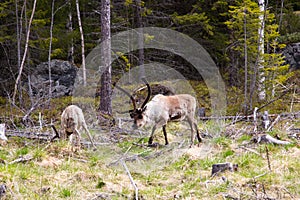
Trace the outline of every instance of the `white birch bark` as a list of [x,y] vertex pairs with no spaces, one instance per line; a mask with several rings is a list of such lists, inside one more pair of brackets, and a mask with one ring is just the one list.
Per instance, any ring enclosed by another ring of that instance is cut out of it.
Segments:
[[265,26],[264,22],[265,4],[264,0],[259,0],[259,6],[261,13],[259,17],[260,22],[260,26],[258,32],[259,35],[257,36],[259,37],[258,42],[258,51],[259,55],[258,66],[258,71],[259,75],[258,80],[258,96],[260,101],[265,100],[266,96],[265,83],[265,76],[263,63],[264,47],[264,26]]
[[32,11],[28,26],[26,37],[24,52],[21,64],[20,66],[18,75],[15,83],[13,95],[12,99],[12,103],[15,104],[15,100],[18,88],[19,83],[21,79],[23,69],[25,64],[28,48],[29,42],[30,30],[33,19],[35,12],[37,0],[34,0]]
[[[68,30],[69,33],[73,32],[73,24],[72,20],[73,20],[72,16],[71,1],[72,0],[69,0],[68,3],[69,6],[68,21],[66,26]],[[68,61],[72,63],[74,63],[74,50],[73,39],[71,39],[71,43],[68,51]]]
[[76,0],[76,7],[78,19],[78,23],[81,37],[81,46],[82,62],[83,78],[83,85],[86,86],[86,74],[85,57],[85,52],[84,37],[82,25],[81,21],[80,12],[79,4],[79,0]]
[[49,84],[49,99],[51,98],[52,94],[52,85],[51,81],[52,83],[51,76],[51,59],[52,47],[53,31],[54,15],[54,8],[55,0],[52,0],[51,15],[50,33],[49,47],[48,58],[48,68]]

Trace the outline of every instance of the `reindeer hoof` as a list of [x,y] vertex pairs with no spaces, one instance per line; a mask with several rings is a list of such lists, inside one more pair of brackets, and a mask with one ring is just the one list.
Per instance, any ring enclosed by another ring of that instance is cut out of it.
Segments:
[[154,148],[159,146],[159,143],[151,143],[153,144],[148,144],[148,147],[154,147]]

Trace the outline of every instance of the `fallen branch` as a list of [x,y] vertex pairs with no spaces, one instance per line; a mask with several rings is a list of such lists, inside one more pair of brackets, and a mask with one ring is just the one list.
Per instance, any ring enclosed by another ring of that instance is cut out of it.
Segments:
[[239,147],[242,148],[255,154],[260,155],[262,155],[260,153],[253,149],[242,146]]
[[275,124],[279,121],[280,117],[280,115],[278,115],[274,121],[272,123],[267,129],[267,131],[270,131]]
[[268,134],[263,134],[265,135],[260,135],[255,137],[251,139],[252,142],[257,143],[271,143],[281,145],[287,145],[291,143],[287,141],[285,141],[279,140],[273,137]]
[[21,162],[25,162],[29,161],[33,159],[33,156],[30,154],[26,154],[28,155],[23,155],[16,159],[10,162],[9,164],[12,164]]
[[127,167],[127,166],[123,160],[121,160],[121,164],[122,164],[129,178],[131,183],[133,186],[135,190],[135,200],[138,200],[138,188],[135,183],[128,168]]
[[286,89],[281,95],[274,99],[265,104],[257,109],[257,111],[259,111],[263,108],[267,106],[280,99],[285,95],[292,89],[290,88],[288,89]]

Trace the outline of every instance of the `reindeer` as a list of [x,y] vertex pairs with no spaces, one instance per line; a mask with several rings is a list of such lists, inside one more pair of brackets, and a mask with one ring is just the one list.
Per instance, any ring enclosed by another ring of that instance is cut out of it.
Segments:
[[188,94],[181,94],[169,96],[165,96],[160,94],[154,96],[150,102],[148,102],[150,98],[151,94],[151,89],[147,81],[143,78],[142,80],[146,85],[148,89],[148,94],[145,100],[140,108],[136,108],[136,101],[132,95],[122,88],[115,85],[115,87],[125,93],[131,99],[133,106],[133,110],[129,110],[130,117],[134,120],[133,128],[140,128],[149,123],[153,121],[155,125],[153,126],[151,134],[148,141],[148,146],[153,146],[153,139],[154,133],[156,129],[162,127],[164,135],[165,141],[165,145],[169,144],[167,137],[166,126],[169,121],[178,121],[187,120],[190,126],[191,130],[191,143],[190,148],[194,143],[194,131],[196,130],[198,142],[200,143],[202,141],[197,127],[196,121],[194,117],[196,108],[196,99],[192,96]]
[[79,129],[84,128],[94,148],[96,148],[86,124],[82,110],[82,109],[75,105],[70,105],[64,110],[61,116],[61,133],[60,137],[66,139],[69,137],[70,141],[71,144],[73,139],[73,134],[75,134],[77,143],[78,146],[80,143],[81,135],[79,131]]

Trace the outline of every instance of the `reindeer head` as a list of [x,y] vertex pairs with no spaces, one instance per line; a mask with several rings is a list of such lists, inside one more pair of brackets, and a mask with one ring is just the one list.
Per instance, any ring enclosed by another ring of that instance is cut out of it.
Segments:
[[144,113],[147,107],[146,105],[148,102],[150,98],[151,94],[151,89],[148,82],[147,82],[145,78],[142,78],[142,81],[146,84],[148,91],[148,92],[147,96],[145,100],[140,108],[136,108],[136,101],[133,96],[128,93],[127,91],[120,87],[116,85],[114,86],[126,94],[131,99],[133,106],[133,110],[129,110],[130,117],[134,120],[133,128],[138,128],[144,126],[146,123],[146,118]]

